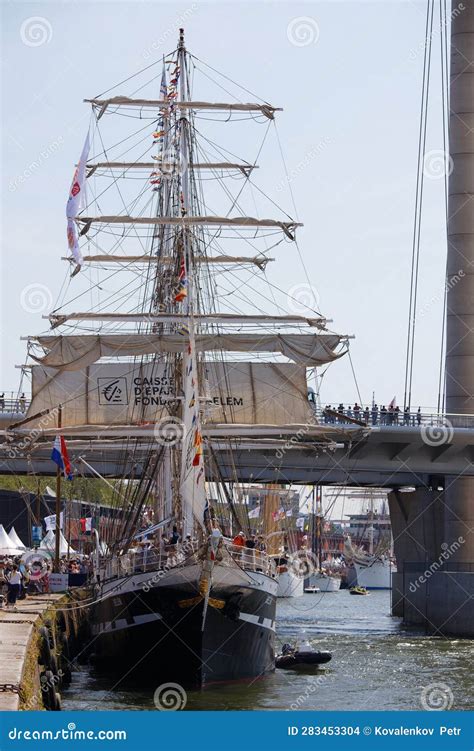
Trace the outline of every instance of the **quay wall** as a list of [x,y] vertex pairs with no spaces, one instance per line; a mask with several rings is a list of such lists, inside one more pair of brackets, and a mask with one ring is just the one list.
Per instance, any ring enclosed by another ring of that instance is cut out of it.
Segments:
[[84,610],[67,609],[70,597],[60,594],[29,595],[26,599],[17,601],[17,611],[0,609],[0,711],[35,710],[61,710],[60,689],[70,681],[74,656],[80,647],[85,616]]

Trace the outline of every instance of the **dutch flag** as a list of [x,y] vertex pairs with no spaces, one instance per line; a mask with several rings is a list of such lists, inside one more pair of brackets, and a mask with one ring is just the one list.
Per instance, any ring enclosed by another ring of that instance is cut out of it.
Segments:
[[51,458],[64,473],[65,477],[69,480],[73,480],[73,477],[65,440],[63,436],[56,436],[51,456]]

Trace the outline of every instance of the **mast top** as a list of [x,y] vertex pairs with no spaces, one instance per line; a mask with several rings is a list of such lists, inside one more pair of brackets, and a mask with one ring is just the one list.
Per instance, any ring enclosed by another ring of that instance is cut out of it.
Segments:
[[185,50],[184,37],[184,28],[180,28],[179,31],[179,35],[178,50]]

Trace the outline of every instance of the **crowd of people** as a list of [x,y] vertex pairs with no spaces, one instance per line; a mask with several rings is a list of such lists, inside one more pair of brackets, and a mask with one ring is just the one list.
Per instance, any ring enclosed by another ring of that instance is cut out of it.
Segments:
[[[53,570],[53,562],[40,555],[36,560],[32,555],[31,562],[25,563],[19,556],[2,556],[0,560],[0,609],[17,610],[17,601],[26,598],[28,594],[41,594],[50,592],[50,576]],[[88,557],[68,559],[65,555],[59,561],[59,574],[80,574],[91,575],[92,561]]]
[[398,406],[390,404],[387,408],[384,404],[380,407],[374,403],[371,407],[367,406],[363,407],[356,402],[354,404],[346,406],[341,403],[336,407],[327,404],[323,410],[324,420],[325,424],[349,422],[355,420],[370,425],[393,425],[420,426],[422,421],[421,406],[415,413],[407,406],[403,410]]

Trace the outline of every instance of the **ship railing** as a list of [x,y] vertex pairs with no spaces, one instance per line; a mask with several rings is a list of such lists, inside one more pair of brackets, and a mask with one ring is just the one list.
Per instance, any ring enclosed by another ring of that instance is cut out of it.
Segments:
[[107,561],[105,567],[105,572],[106,578],[114,578],[120,576],[159,570],[168,570],[173,567],[182,563],[195,555],[198,548],[197,543],[186,542],[182,544],[163,546],[161,550],[154,548],[146,548],[136,552],[130,551],[121,556],[115,557]]
[[244,546],[239,546],[232,543],[225,543],[225,548],[228,552],[230,556],[241,568],[259,573],[264,573],[270,576],[276,576],[276,567],[272,559],[268,557],[264,551],[248,548]]

